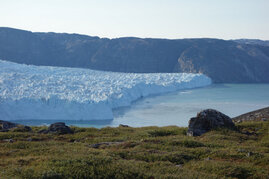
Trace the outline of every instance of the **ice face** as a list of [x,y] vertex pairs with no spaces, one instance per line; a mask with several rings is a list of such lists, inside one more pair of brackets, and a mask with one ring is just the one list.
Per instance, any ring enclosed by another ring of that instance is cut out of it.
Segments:
[[26,119],[51,119],[55,120],[59,119],[68,120],[92,120],[113,119],[112,109],[123,106],[128,106],[133,101],[145,96],[170,92],[182,89],[201,87],[211,84],[211,79],[204,75],[200,74],[174,73],[143,73],[145,74],[108,72],[85,69],[57,67],[37,66],[18,64],[0,60],[0,111],[1,119],[11,120]]

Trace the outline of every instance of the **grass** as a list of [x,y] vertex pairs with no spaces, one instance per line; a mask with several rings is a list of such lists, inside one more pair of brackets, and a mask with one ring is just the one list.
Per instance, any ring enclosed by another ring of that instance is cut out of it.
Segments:
[[[234,131],[226,129],[220,129],[209,132],[199,137],[192,137],[186,136],[186,128],[182,128],[174,126],[162,127],[147,127],[139,128],[123,127],[113,128],[109,127],[100,129],[92,128],[84,128],[72,127],[74,134],[61,135],[53,134],[39,134],[38,131],[46,127],[34,127],[32,132],[16,130],[0,133],[0,178],[269,178],[269,122],[251,122],[243,122],[237,125],[238,131]],[[91,145],[103,142],[117,142],[110,145],[102,145],[98,148],[92,148]],[[5,139],[12,139],[13,143],[9,142]]]

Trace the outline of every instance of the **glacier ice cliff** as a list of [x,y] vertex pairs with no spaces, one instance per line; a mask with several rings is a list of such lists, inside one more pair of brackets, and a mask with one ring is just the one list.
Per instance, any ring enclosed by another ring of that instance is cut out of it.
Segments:
[[174,73],[128,73],[106,72],[86,69],[59,67],[36,66],[20,64],[0,60],[0,119],[5,120],[43,119],[48,120],[102,120],[113,119],[112,109],[115,108],[130,105],[133,101],[143,97],[170,92],[183,89],[201,87],[211,84],[211,79],[202,74]]

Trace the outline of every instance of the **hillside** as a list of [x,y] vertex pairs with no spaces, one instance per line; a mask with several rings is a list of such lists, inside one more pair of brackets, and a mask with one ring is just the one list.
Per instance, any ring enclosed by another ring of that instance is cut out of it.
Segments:
[[269,147],[269,121],[253,121],[245,121],[236,124],[237,130],[219,129],[208,132],[198,137],[186,136],[187,128],[183,128],[174,126],[162,127],[150,127],[134,128],[122,125],[116,128],[107,127],[101,129],[70,127],[75,132],[71,134],[44,133],[49,127],[32,127],[32,132],[24,128],[14,128],[7,132],[0,132],[0,178],[110,178],[207,178],[238,178],[242,179],[251,178],[269,178],[269,155],[268,151]]
[[232,119],[237,122],[248,121],[269,121],[269,107],[267,107],[262,109],[261,109],[249,112],[250,113],[243,114]]
[[0,59],[21,63],[40,65],[89,68],[93,69],[122,72],[154,73],[159,72],[185,72],[202,73],[207,75],[212,78],[214,82],[245,83],[265,83],[269,82],[269,46],[264,45],[267,41],[264,42],[252,40],[251,43],[245,40],[233,41],[229,41],[217,39],[181,39],[177,40],[159,39],[152,39],[148,38],[144,39],[131,37],[112,39],[102,38],[76,34],[56,33],[34,33],[27,31],[2,27],[0,30]]

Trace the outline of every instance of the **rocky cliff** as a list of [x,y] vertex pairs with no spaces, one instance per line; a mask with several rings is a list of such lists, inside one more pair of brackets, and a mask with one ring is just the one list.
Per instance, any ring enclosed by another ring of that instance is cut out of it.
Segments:
[[177,40],[159,39],[152,39],[148,38],[144,39],[131,37],[112,39],[94,37],[76,34],[54,33],[34,33],[27,31],[2,27],[0,30],[0,59],[21,63],[39,65],[77,67],[123,72],[136,72],[140,73],[147,72],[186,72],[203,73],[212,78],[214,82],[245,83],[265,83],[269,82],[269,50],[268,41],[250,40],[251,41],[243,40],[229,41],[217,39],[181,39]]

